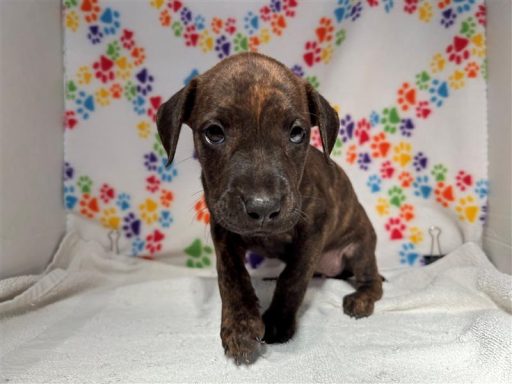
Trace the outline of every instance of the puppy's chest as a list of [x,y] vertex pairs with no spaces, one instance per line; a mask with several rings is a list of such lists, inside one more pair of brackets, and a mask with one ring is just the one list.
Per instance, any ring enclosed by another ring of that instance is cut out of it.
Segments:
[[267,258],[278,258],[286,262],[288,257],[292,251],[293,247],[293,239],[292,235],[283,234],[285,235],[281,235],[270,237],[255,238],[247,240],[248,249],[259,254]]

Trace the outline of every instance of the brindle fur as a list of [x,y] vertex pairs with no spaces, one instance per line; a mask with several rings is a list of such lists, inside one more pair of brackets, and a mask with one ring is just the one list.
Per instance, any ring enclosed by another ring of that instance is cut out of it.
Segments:
[[[202,180],[207,205],[211,213],[211,231],[217,257],[218,280],[222,302],[221,337],[225,352],[238,363],[253,361],[261,339],[268,343],[285,342],[293,336],[296,328],[296,316],[309,282],[316,270],[321,255],[327,252],[350,249],[344,256],[343,269],[339,274],[354,274],[356,291],[344,297],[343,304],[345,314],[358,318],[372,315],[375,302],[382,296],[382,282],[377,270],[375,256],[376,234],[344,171],[329,158],[338,132],[338,116],[321,95],[277,61],[259,54],[246,53],[230,57],[195,79],[160,107],[157,117],[157,125],[162,142],[172,163],[181,126],[184,122],[192,128],[195,146],[202,169]],[[245,252],[250,249],[269,257],[278,257],[287,265],[277,280],[274,296],[269,308],[260,316],[258,300],[244,263]],[[244,210],[243,196],[255,193],[279,194],[282,198],[280,218],[256,227]],[[309,145],[307,140],[303,145],[289,144],[288,135],[292,119],[299,119],[310,136],[310,126],[319,126],[324,153]],[[204,123],[212,119],[222,122],[226,129],[226,142],[218,146],[207,145],[203,136]]]

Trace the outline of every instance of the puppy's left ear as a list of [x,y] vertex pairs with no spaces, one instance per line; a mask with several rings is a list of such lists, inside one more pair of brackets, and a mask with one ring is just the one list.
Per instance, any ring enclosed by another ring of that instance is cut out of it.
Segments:
[[166,166],[169,166],[173,161],[182,124],[187,123],[193,108],[197,84],[197,80],[193,79],[190,83],[175,94],[168,100],[159,107],[156,117],[156,122],[159,135],[163,146],[168,156],[168,161]]
[[337,113],[330,105],[326,99],[322,96],[308,83],[306,85],[306,91],[311,122],[313,126],[318,126],[320,133],[324,154],[327,162],[329,162],[329,156],[334,146],[338,134],[339,126],[339,118]]

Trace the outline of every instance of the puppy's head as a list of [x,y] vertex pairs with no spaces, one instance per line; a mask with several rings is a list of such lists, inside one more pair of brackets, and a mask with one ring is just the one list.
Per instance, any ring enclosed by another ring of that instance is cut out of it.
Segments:
[[192,81],[161,106],[157,115],[157,127],[164,147],[169,157],[169,164],[173,160],[182,123],[192,127],[195,147],[202,167],[206,199],[213,218],[218,224],[233,232],[251,236],[274,234],[287,231],[297,223],[301,214],[301,198],[299,189],[309,148],[310,128],[317,125],[320,130],[326,162],[334,145],[338,129],[338,117],[327,101],[310,86],[277,61],[256,53],[247,53],[230,57]]

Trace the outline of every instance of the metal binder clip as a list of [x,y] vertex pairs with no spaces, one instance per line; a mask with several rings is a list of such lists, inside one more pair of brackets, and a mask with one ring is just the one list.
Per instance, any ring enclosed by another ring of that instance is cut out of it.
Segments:
[[428,231],[430,235],[431,239],[430,254],[424,255],[424,259],[425,265],[430,264],[444,256],[441,249],[440,242],[440,236],[442,232],[440,228],[436,226],[431,226]]
[[120,234],[118,230],[111,230],[108,234],[108,236],[110,240],[110,251],[115,254],[119,254],[119,242]]

